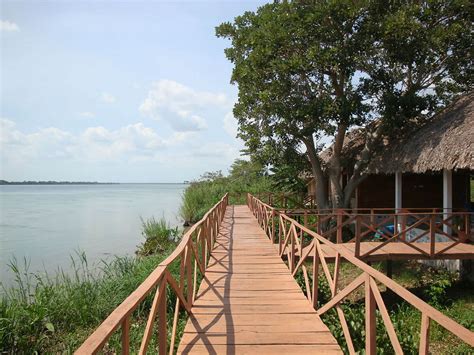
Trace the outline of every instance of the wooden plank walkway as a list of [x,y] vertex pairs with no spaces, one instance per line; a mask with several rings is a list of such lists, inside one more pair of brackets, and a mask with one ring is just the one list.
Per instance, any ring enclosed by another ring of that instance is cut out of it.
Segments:
[[208,354],[308,354],[343,353],[335,339],[316,313],[278,255],[276,249],[259,226],[247,206],[228,206],[223,224],[210,258],[205,277],[201,284],[192,310],[193,314],[188,320],[177,353]]

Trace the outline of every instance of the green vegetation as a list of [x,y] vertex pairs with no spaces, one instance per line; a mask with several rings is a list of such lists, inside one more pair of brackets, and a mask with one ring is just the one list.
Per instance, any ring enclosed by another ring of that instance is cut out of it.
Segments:
[[[474,284],[464,281],[460,281],[457,275],[443,270],[431,268],[419,263],[413,262],[394,262],[394,272],[393,279],[422,299],[468,329],[474,332]],[[399,297],[381,287],[382,296],[386,305],[402,348],[406,354],[418,354],[419,335],[421,316],[420,312]],[[341,305],[348,323],[352,339],[356,350],[365,348],[365,316],[364,293],[361,288],[349,296]],[[444,353],[461,354],[472,353],[474,349],[461,342],[456,336],[432,321],[431,326],[430,349],[432,353]],[[321,317],[347,354],[347,346],[336,310],[332,309]],[[394,353],[379,311],[377,309],[377,348],[379,353]],[[360,270],[348,263],[342,263],[340,271],[340,281],[341,288],[350,283],[360,274]],[[330,298],[331,292],[324,276],[320,275],[318,280],[319,290],[319,304],[323,306]],[[298,272],[296,279],[305,292],[305,286],[302,272]],[[371,265],[380,271],[384,268],[382,262]],[[333,271],[334,264],[329,264],[330,270]]]
[[[116,257],[108,262],[102,261],[100,265],[90,265],[84,253],[77,253],[76,257],[71,257],[72,272],[68,273],[60,270],[54,276],[47,273],[29,273],[26,259],[21,266],[16,259],[9,264],[15,278],[14,287],[3,289],[4,293],[0,297],[0,353],[14,354],[19,353],[53,353],[74,351],[87,337],[127,296],[131,294],[156,267],[176,246],[178,239],[178,230],[170,228],[163,219],[159,221],[151,219],[143,222],[143,234],[146,239],[138,251],[139,257]],[[131,344],[135,347],[139,346],[148,313],[143,311],[150,308],[151,297],[147,297],[134,313],[131,331]],[[113,336],[107,345],[107,350],[117,352],[120,347],[120,334]],[[173,314],[175,298],[173,292],[168,292],[168,313]],[[171,265],[171,273],[179,278],[179,265]],[[185,318],[183,314],[179,321],[178,334],[184,328]]]
[[[230,81],[238,84],[239,94],[233,112],[239,123],[239,135],[245,142],[248,153],[275,166],[292,164],[294,155],[305,156],[306,167],[318,181],[331,180],[334,207],[347,207],[354,190],[368,172],[366,168],[386,137],[396,138],[400,134],[421,124],[441,108],[452,102],[455,96],[472,91],[472,2],[465,0],[441,1],[340,1],[275,1],[238,16],[231,22],[225,22],[216,28],[216,35],[230,40],[230,46],[224,53],[234,67]],[[347,134],[355,127],[362,127],[361,137],[366,143],[358,159],[347,159],[342,145]],[[316,188],[317,205],[326,209],[330,203],[325,195],[326,183],[317,183]],[[323,160],[319,153],[325,148],[321,141],[323,137],[331,137],[332,151]],[[343,185],[341,173],[350,174]]]
[[229,202],[232,204],[246,204],[246,193],[255,193],[272,191],[273,192],[284,190],[291,184],[302,184],[299,178],[294,175],[287,180],[287,184],[280,183],[277,187],[276,181],[282,181],[276,179],[266,171],[266,170],[260,163],[253,161],[247,161],[238,159],[232,165],[228,176],[224,176],[220,171],[204,174],[198,181],[192,182],[185,191],[181,208],[180,213],[186,224],[194,223],[201,219],[208,210],[221,199],[226,192],[230,193]]
[[142,234],[146,241],[138,247],[137,254],[145,256],[155,254],[161,254],[167,250],[175,246],[181,235],[181,234],[178,228],[172,228],[167,221],[163,218],[157,221],[153,216],[149,220],[142,220]]

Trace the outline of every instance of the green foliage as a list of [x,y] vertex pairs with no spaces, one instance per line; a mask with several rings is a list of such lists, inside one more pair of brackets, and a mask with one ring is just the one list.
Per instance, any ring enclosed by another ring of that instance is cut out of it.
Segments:
[[[10,268],[14,275],[15,284],[11,287],[3,289],[3,293],[0,297],[0,353],[46,353],[73,352],[108,315],[115,308],[141,284],[145,279],[175,248],[180,236],[179,228],[171,228],[163,218],[158,221],[152,218],[142,222],[144,241],[137,252],[141,257],[116,257],[110,261],[103,261],[98,265],[89,265],[86,255],[82,252],[71,258],[71,272],[65,272],[60,269],[53,275],[45,272],[30,273],[29,264],[26,258],[21,266],[15,258],[11,261]],[[131,328],[131,343],[135,348],[139,346],[146,322],[147,311],[151,305],[152,295],[148,295],[133,314],[134,321]],[[120,348],[120,331],[111,338],[105,348],[111,352],[117,352]],[[169,291],[167,299],[168,305],[168,314],[173,314],[176,300],[174,292]],[[179,278],[179,262],[174,262],[167,267],[175,278]],[[178,323],[178,340],[186,322],[185,314],[181,311]]]
[[180,215],[184,220],[186,225],[194,223],[200,220],[211,207],[217,203],[227,191],[228,184],[224,178],[218,178],[214,180],[204,180],[191,183],[186,189],[183,195],[181,208],[180,209]]
[[[389,312],[401,346],[405,354],[416,354],[418,349],[418,340],[420,316],[418,313],[404,304]],[[363,301],[355,302],[346,302],[341,303],[341,307],[344,313],[355,349],[363,354],[365,350],[365,307]],[[331,309],[321,317],[345,352],[348,353],[347,345],[341,325],[337,313],[335,309]],[[392,346],[379,311],[377,309],[376,314],[376,320],[377,324],[376,335],[377,353],[384,354],[392,354],[394,350]]]
[[[16,284],[5,290],[0,299],[0,352],[15,353],[52,352],[51,349],[72,351],[85,339],[90,331],[104,320],[110,312],[122,302],[150,273],[168,253],[141,258],[117,257],[109,262],[102,262],[100,269],[90,266],[84,253],[80,253],[71,259],[72,273],[67,273],[60,270],[53,276],[47,273],[29,273],[27,261],[21,267],[15,259],[10,266],[16,277]],[[149,306],[149,301],[139,308]]]
[[[348,204],[355,187],[360,182],[381,138],[398,134],[415,121],[419,123],[452,100],[456,95],[472,90],[474,79],[472,57],[472,3],[466,0],[445,1],[435,0],[416,2],[359,1],[341,0],[312,2],[302,1],[276,1],[262,6],[255,12],[248,11],[216,28],[216,35],[230,40],[232,45],[225,50],[225,55],[234,65],[231,81],[238,84],[239,96],[234,108],[234,116],[239,120],[239,135],[245,142],[249,154],[275,166],[289,163],[279,153],[288,151],[298,156],[303,145],[313,173],[317,179],[330,178],[335,187],[335,204]],[[342,143],[348,131],[355,126],[365,126],[368,134],[366,150],[357,162],[342,159]],[[328,164],[323,163],[317,153],[324,147],[320,140],[324,135],[333,137],[334,146]],[[339,181],[343,168],[353,173],[344,188]],[[321,207],[327,207],[322,189],[324,184],[319,184],[317,196]],[[381,124],[369,124],[377,119]]]
[[[474,330],[474,297],[472,291],[474,284],[457,280],[455,275],[446,271],[430,268],[418,263],[399,263],[395,275],[395,281],[413,287],[411,291],[420,295],[423,299],[439,309],[448,316],[468,329]],[[399,341],[404,353],[409,354],[417,353],[419,342],[419,333],[421,321],[421,313],[412,306],[390,292],[381,292],[384,299]],[[344,313],[356,351],[365,352],[365,305],[362,291],[357,291],[340,304]],[[456,336],[434,322],[431,322],[431,344],[430,348],[433,353],[471,353],[473,349],[460,341]],[[323,314],[322,319],[343,349],[345,353],[349,353],[337,312],[334,308]],[[377,353],[392,354],[393,350],[380,313],[377,309],[376,313],[377,331]],[[318,280],[318,305],[319,309],[331,299],[331,292],[325,277],[320,273]],[[357,268],[352,267],[344,262],[341,266],[340,281],[346,284],[358,275]],[[295,274],[295,279],[306,295],[306,289],[303,274],[301,269]],[[383,265],[378,263],[371,265],[379,270]],[[329,267],[332,273],[333,267],[330,263]],[[307,266],[311,271],[311,262]],[[310,284],[312,279],[310,274]]]
[[437,308],[441,308],[444,306],[449,305],[449,300],[447,292],[457,279],[456,275],[447,271],[442,269],[424,268],[425,272],[421,273],[418,281],[417,286],[422,289],[424,298],[433,306]]
[[210,208],[214,205],[223,197],[225,193],[230,192],[230,204],[245,204],[247,193],[253,193],[274,191],[273,184],[274,179],[266,174],[266,170],[260,163],[253,161],[247,161],[238,159],[232,165],[228,176],[223,176],[221,172],[216,172],[206,173],[197,181],[191,183],[184,192],[180,213],[186,224],[191,224],[199,221]]
[[138,247],[137,254],[142,255],[148,255],[160,253],[175,247],[180,238],[181,234],[177,227],[175,228],[171,228],[168,222],[163,218],[157,221],[153,217],[145,221],[142,218],[142,234],[145,238],[145,242]]

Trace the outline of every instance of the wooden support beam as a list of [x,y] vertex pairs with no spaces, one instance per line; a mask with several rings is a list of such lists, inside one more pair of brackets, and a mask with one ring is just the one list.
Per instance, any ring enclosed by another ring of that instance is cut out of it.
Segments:
[[375,298],[373,292],[371,288],[370,279],[371,279],[370,275],[366,274],[365,289],[365,317],[366,347],[366,354],[371,355],[376,353],[376,305]]
[[126,316],[122,323],[122,328],[121,326],[122,332],[121,337],[122,355],[128,355],[130,352],[130,315],[129,315],[127,316]]
[[422,315],[420,333],[420,334],[419,355],[428,355],[429,353],[429,338],[430,322],[430,318],[425,314],[427,313],[422,313]]

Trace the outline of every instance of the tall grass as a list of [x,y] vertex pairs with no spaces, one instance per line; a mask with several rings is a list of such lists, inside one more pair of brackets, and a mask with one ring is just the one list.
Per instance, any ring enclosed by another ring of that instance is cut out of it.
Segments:
[[[14,258],[10,263],[10,269],[14,276],[14,286],[6,288],[2,285],[3,293],[0,297],[0,353],[14,354],[19,353],[44,353],[71,352],[83,342],[94,328],[98,326],[128,295],[132,293],[155,268],[162,261],[174,250],[179,233],[177,229],[171,229],[163,219],[158,221],[152,219],[143,222],[143,230],[146,240],[141,249],[143,257],[115,257],[111,260],[90,265],[85,253],[79,252],[71,258],[71,272],[66,272],[60,269],[54,274],[43,272],[30,272],[27,259],[21,263]],[[147,300],[141,307],[147,307]],[[152,254],[155,250],[159,254]]]
[[168,222],[163,217],[159,220],[156,220],[153,216],[147,220],[141,220],[142,224],[142,234],[145,239],[144,243],[140,245],[137,251],[137,255],[148,255],[161,253],[175,245],[179,239],[181,234],[178,228],[172,228]]

